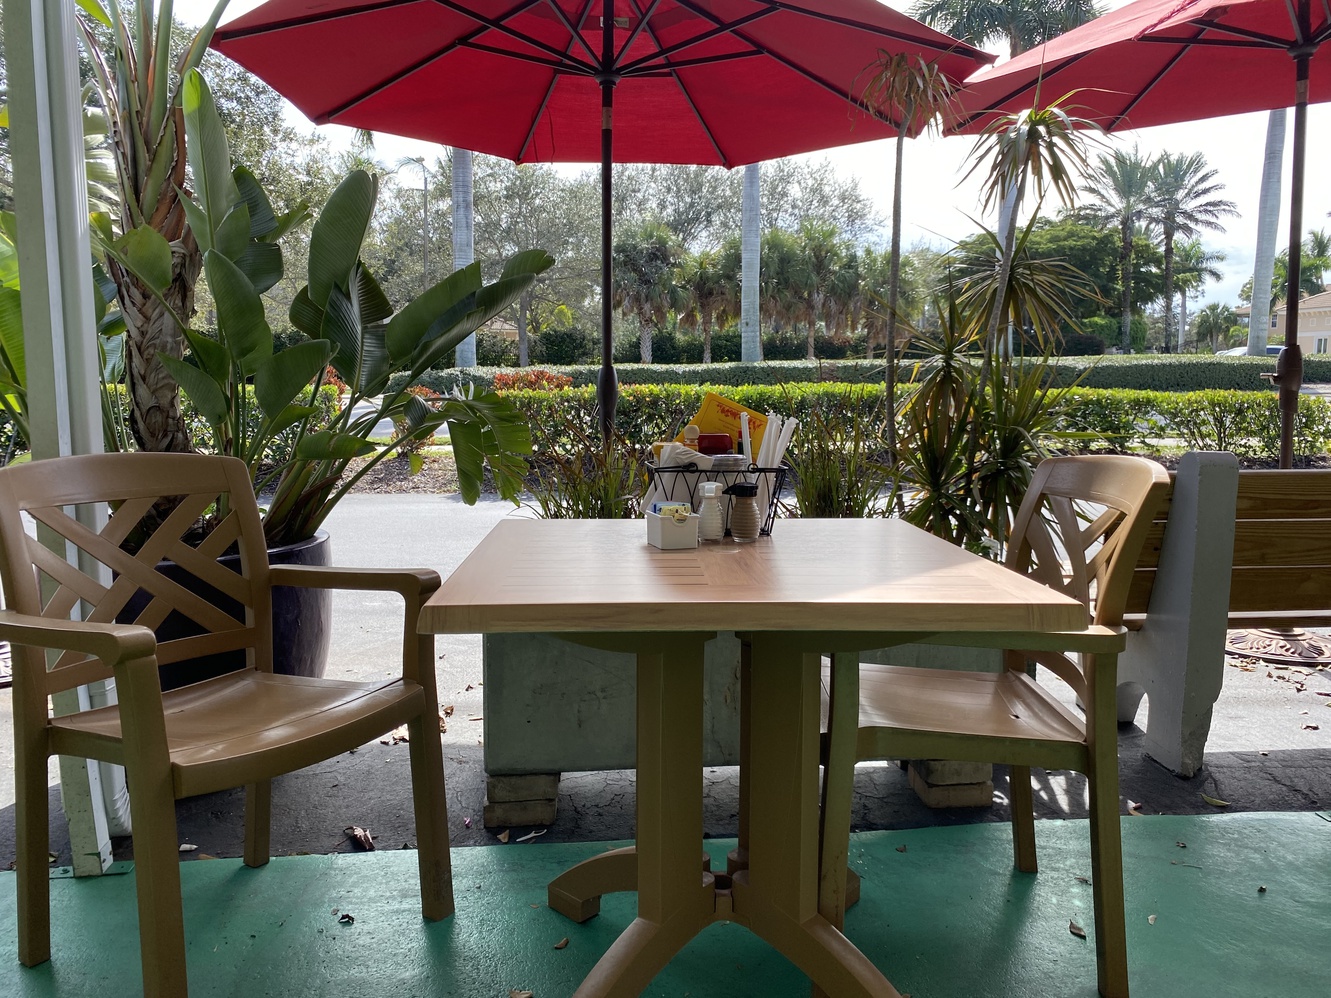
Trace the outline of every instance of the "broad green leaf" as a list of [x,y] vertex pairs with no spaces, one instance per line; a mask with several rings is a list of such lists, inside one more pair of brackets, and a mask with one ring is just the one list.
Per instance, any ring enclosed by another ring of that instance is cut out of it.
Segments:
[[360,346],[360,389],[365,395],[374,396],[382,393],[393,370],[389,360],[385,344],[386,327],[381,322],[363,327]]
[[481,286],[480,264],[475,263],[458,270],[423,293],[397,313],[389,323],[387,340],[390,355],[396,360],[403,360],[412,356],[422,338],[439,317],[454,310]]
[[418,453],[413,452],[408,455],[410,474],[414,476],[420,473],[424,465],[424,457]]
[[555,263],[554,259],[546,250],[535,249],[516,253],[508,259],[501,274],[501,278],[519,277],[528,274],[537,276],[550,268]]
[[9,128],[9,117],[8,104],[4,105],[0,105],[0,128]]
[[377,194],[377,181],[363,170],[356,170],[347,176],[332,194],[313,226],[310,240],[308,269],[310,298],[318,306],[325,307],[330,293],[335,284],[347,289],[372,217]]
[[[209,222],[210,233],[215,231],[240,196],[233,177],[226,134],[206,80],[196,69],[186,75],[181,88],[181,96],[186,128],[188,159],[196,192]],[[215,235],[209,242],[216,244]]]
[[287,234],[291,230],[309,220],[313,217],[307,202],[300,201],[288,212],[276,216],[276,225],[272,232],[263,237],[264,241],[275,242]]
[[304,436],[297,445],[296,457],[307,460],[346,459],[364,456],[374,453],[375,446],[358,435],[337,433],[326,430]]
[[257,292],[263,294],[276,285],[282,278],[284,271],[283,257],[281,249],[276,243],[250,242],[242,255],[236,262],[242,272],[246,274]]
[[393,308],[375,277],[361,261],[357,266],[358,292],[358,301],[361,319],[364,324],[379,323],[389,318],[393,313]]
[[159,353],[158,358],[188,397],[200,414],[214,427],[224,424],[228,413],[227,402],[222,390],[210,376],[198,368],[182,360]]
[[474,504],[480,497],[484,464],[481,426],[472,420],[450,420],[447,424],[458,476],[459,491],[465,503]]
[[360,387],[359,373],[362,333],[358,317],[352,302],[340,288],[334,287],[328,297],[320,337],[331,342],[336,349],[332,362],[340,377],[349,385]]
[[158,292],[163,292],[170,285],[172,276],[172,253],[168,240],[150,226],[145,224],[127,232],[114,242],[114,247],[129,270],[140,280]]
[[238,201],[232,206],[214,232],[214,249],[236,263],[243,256],[250,242],[249,235],[250,223],[248,206],[242,201]]
[[275,353],[259,366],[254,379],[255,396],[268,419],[276,419],[327,365],[331,350],[326,341],[308,341]]
[[207,215],[202,207],[177,187],[178,200],[184,211],[189,228],[194,235],[200,251],[205,254],[214,248],[213,234],[208,221]]
[[105,385],[116,385],[124,378],[124,350],[125,338],[120,335],[100,335],[99,342],[101,350],[102,370],[102,380]]
[[0,211],[0,231],[13,245],[17,240],[17,228],[16,217],[12,211]]
[[315,406],[293,405],[288,406],[275,418],[270,421],[267,427],[267,431],[270,436],[276,436],[310,416],[316,415],[320,410]]
[[227,350],[222,344],[206,335],[192,330],[185,330],[184,335],[190,347],[195,363],[220,385],[226,385],[231,374],[231,360]]
[[6,357],[6,365],[14,377],[21,385],[26,386],[26,368],[20,291],[14,288],[0,287],[0,346]]
[[277,221],[270,201],[262,187],[251,171],[243,165],[237,165],[233,171],[233,179],[240,195],[248,207],[250,226],[249,236],[254,239],[260,239],[272,233],[277,228]]
[[312,338],[319,338],[323,336],[322,327],[324,319],[324,309],[315,305],[308,295],[308,287],[302,287],[293,300],[289,310],[289,318],[294,327]]
[[216,301],[218,326],[222,340],[234,362],[248,375],[253,374],[258,365],[272,353],[272,333],[265,316],[263,302],[247,278],[235,264],[216,250],[205,253],[204,263],[209,287]]

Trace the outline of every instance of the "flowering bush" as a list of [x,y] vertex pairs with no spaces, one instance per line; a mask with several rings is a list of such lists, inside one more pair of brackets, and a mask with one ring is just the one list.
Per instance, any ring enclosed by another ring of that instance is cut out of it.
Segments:
[[563,374],[557,374],[541,369],[528,368],[497,373],[493,380],[493,390],[498,393],[514,390],[561,390],[573,386],[573,378]]

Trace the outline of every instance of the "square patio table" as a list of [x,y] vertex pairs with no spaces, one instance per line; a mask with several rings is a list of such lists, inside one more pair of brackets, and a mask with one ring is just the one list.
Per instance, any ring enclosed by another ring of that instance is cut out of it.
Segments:
[[[637,996],[684,945],[710,923],[722,920],[743,924],[791,960],[823,991],[839,998],[892,998],[898,994],[884,975],[820,913],[819,779],[821,654],[854,655],[862,650],[915,641],[1117,653],[1123,646],[1122,630],[1091,626],[1081,603],[898,520],[782,519],[773,535],[745,545],[728,540],[678,552],[649,547],[643,521],[511,519],[498,524],[425,605],[418,629],[439,634],[549,632],[592,646],[637,654],[637,846],[595,857],[561,875],[550,887],[551,905],[581,922],[597,912],[601,893],[637,889],[639,913],[586,977],[575,998]],[[739,848],[728,873],[709,871],[701,854],[703,644],[721,630],[740,632],[745,641],[741,719],[741,816]],[[821,857],[824,874],[845,885],[844,843]]]

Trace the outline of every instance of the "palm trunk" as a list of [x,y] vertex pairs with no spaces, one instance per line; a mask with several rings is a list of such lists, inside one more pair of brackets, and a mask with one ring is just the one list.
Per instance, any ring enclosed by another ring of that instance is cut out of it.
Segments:
[[701,315],[701,320],[703,339],[702,362],[709,365],[712,362],[711,353],[711,335],[712,317],[710,311],[704,310]]
[[[471,150],[453,149],[451,175],[453,270],[470,265],[474,260],[473,158]],[[476,367],[476,334],[472,333],[455,347],[455,363],[458,368]]]
[[1249,355],[1265,356],[1270,326],[1271,302],[1271,287],[1274,274],[1274,262],[1281,203],[1281,175],[1286,124],[1286,109],[1271,110],[1269,115],[1259,200],[1258,227],[1247,351]]
[[[1163,298],[1165,303],[1164,316],[1164,347],[1166,354],[1174,348],[1174,342],[1171,336],[1173,322],[1172,303],[1174,272],[1174,231],[1172,227],[1166,227],[1163,234],[1164,278]],[[1183,347],[1181,332],[1178,337],[1177,352],[1182,353]]]
[[653,333],[650,323],[644,319],[640,319],[640,359],[641,363],[648,364],[652,363],[652,337]]
[[1132,229],[1130,220],[1125,220],[1121,226],[1120,270],[1121,292],[1121,348],[1125,354],[1132,351],[1131,329],[1132,239]]
[[761,239],[760,216],[760,165],[755,163],[744,167],[743,184],[741,253],[741,359],[745,362],[756,362],[762,359],[760,328],[759,288]]
[[1187,333],[1187,288],[1180,288],[1179,331],[1179,346],[1180,352],[1182,352]]
[[[887,408],[887,446],[890,464],[895,467],[897,446],[895,417],[896,407],[897,353],[895,347],[897,316],[899,301],[901,225],[902,211],[902,183],[905,136],[905,128],[901,128],[897,134],[893,193],[891,251],[889,278],[887,325],[885,351],[885,388]],[[912,113],[903,119],[909,121],[913,116],[913,108]]]

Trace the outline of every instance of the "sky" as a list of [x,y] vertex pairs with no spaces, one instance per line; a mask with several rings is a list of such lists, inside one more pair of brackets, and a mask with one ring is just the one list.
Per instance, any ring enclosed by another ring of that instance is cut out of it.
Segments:
[[[1205,234],[1203,241],[1209,251],[1224,253],[1223,280],[1206,286],[1198,304],[1213,300],[1237,304],[1239,288],[1251,277],[1256,240],[1257,206],[1268,116],[1265,112],[1116,133],[1109,142],[1130,146],[1135,142],[1145,154],[1202,152],[1225,186],[1224,196],[1236,204],[1241,216],[1227,220],[1225,232]],[[947,138],[927,136],[909,142],[904,162],[903,197],[903,244],[908,247],[924,241],[941,249],[977,230],[973,219],[981,219],[977,181],[963,182],[964,164],[975,140],[961,135]],[[798,157],[818,162],[827,159],[840,175],[855,175],[885,221],[890,217],[893,144],[892,140],[859,144]],[[1308,116],[1308,182],[1304,206],[1305,229],[1331,226],[1331,186],[1318,181],[1326,175],[1319,165],[1331,162],[1331,104],[1310,106]],[[376,132],[376,156],[388,164],[409,156],[441,157],[443,147]],[[1289,183],[1293,116],[1291,112],[1285,146],[1283,197],[1278,247],[1288,245]],[[215,0],[175,0],[176,16],[188,23],[201,24],[213,7]],[[335,146],[346,146],[351,130],[338,126],[313,127],[297,110],[287,106],[292,122],[326,135]],[[261,5],[261,0],[231,0],[222,23]],[[910,0],[888,0],[887,5],[903,11],[911,5]],[[1124,6],[1124,0],[1107,0],[1108,8]],[[994,219],[983,219],[992,228]]]

